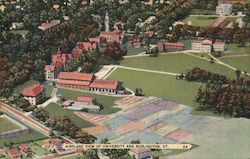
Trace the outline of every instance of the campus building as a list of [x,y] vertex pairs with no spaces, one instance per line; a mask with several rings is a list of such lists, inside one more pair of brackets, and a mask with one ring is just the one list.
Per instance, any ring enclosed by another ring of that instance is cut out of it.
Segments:
[[59,75],[58,85],[61,87],[65,87],[67,88],[83,90],[88,91],[98,92],[103,93],[114,94],[118,94],[122,87],[122,82],[121,82],[114,80],[110,80],[94,79],[96,78],[94,74],[79,73],[73,72],[61,72]]
[[199,39],[197,40],[193,40],[192,43],[192,50],[195,50],[203,52],[211,53],[213,48],[214,51],[221,51],[221,52],[225,50],[225,42],[221,41],[215,41],[213,44],[212,40],[205,39],[201,40],[203,39]]
[[170,51],[168,52],[175,51],[182,51],[184,50],[184,46],[185,46],[183,42],[168,42],[158,41],[157,43],[157,47],[159,51],[159,52]]
[[34,84],[32,87],[28,88],[24,88],[23,92],[24,98],[30,102],[30,104],[35,105],[36,105],[44,101],[45,97],[45,87],[42,85],[38,84]]
[[112,31],[105,31],[101,32],[100,37],[100,38],[104,38],[105,39],[107,43],[114,43],[112,42],[122,43],[123,41],[124,35],[125,37],[124,33],[121,33],[123,32],[119,30],[116,30]]
[[135,157],[135,159],[151,159],[153,158],[151,149],[147,148],[132,148],[134,149],[130,149],[129,153],[130,155]]
[[54,20],[52,20],[49,22],[42,23],[38,28],[39,29],[43,30],[44,31],[48,30],[59,24],[60,24],[60,20],[52,19]]
[[55,62],[57,63],[51,63],[50,65],[46,65],[45,68],[45,79],[51,81],[57,79],[60,72],[62,72],[64,68],[63,64],[59,62]]
[[231,4],[219,4],[216,8],[216,14],[219,15],[231,15],[233,10],[233,5]]

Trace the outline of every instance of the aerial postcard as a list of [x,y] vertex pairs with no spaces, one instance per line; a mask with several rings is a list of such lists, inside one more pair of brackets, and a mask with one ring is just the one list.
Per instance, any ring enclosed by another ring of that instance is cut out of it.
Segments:
[[0,0],[0,159],[250,159],[250,0]]

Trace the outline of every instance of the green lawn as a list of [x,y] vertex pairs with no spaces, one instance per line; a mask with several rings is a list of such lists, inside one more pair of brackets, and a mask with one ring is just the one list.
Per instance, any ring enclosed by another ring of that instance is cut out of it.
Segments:
[[45,155],[49,153],[46,149],[43,148],[39,145],[35,143],[31,143],[29,144],[31,148],[33,151],[34,152],[39,156]]
[[224,75],[225,75],[231,78],[235,78],[235,72],[232,70],[224,66],[217,64],[212,64],[208,61],[194,57],[184,54],[163,54],[165,55],[160,55],[157,57],[142,57],[130,58],[124,59],[121,63],[121,65],[130,67],[146,69],[162,71],[168,72],[179,73],[185,73],[187,69],[191,69],[197,66],[201,68],[212,72],[217,73]]
[[50,116],[55,118],[58,117],[66,116],[69,117],[74,124],[81,128],[84,128],[93,126],[94,125],[82,119],[76,115],[75,116],[74,111],[62,108],[62,106],[57,105],[59,104],[52,103],[50,104],[44,109],[48,111]]
[[[162,97],[164,98],[173,100],[178,102],[179,103],[185,104],[191,106],[195,109],[198,105],[194,102],[197,92],[198,88],[203,84],[196,82],[188,82],[184,80],[176,80],[174,76],[165,75],[153,73],[142,72],[122,69],[116,69],[109,77],[109,79],[115,79],[123,81],[125,86],[133,90],[135,90],[135,88],[142,88],[145,95],[147,96],[151,96]],[[198,111],[194,110],[192,114],[213,115],[213,113],[209,111]]]
[[67,99],[71,99],[75,100],[78,96],[84,95],[88,96],[95,97],[98,103],[101,103],[104,107],[104,109],[99,112],[95,112],[93,113],[104,114],[109,114],[114,113],[120,110],[119,108],[114,108],[114,101],[118,100],[120,98],[116,97],[112,97],[103,95],[100,95],[89,93],[78,91],[65,89],[59,88],[57,93],[62,95]]
[[14,123],[5,118],[0,118],[0,133],[6,132],[14,130],[20,129],[20,127]]
[[222,61],[234,67],[235,67],[240,70],[250,72],[250,56],[245,56],[247,57],[227,57],[221,58]]
[[192,15],[194,16],[188,16],[184,21],[187,25],[190,20],[191,24],[191,25],[196,26],[204,27],[211,26],[217,18],[216,16],[206,17],[208,16],[196,16]]
[[10,31],[10,32],[22,35],[26,35],[30,32],[27,30],[14,30]]
[[216,14],[216,11],[215,10],[201,9],[192,9],[191,12],[191,14],[195,14],[204,15],[212,15]]
[[226,48],[227,48],[225,52],[223,53],[226,55],[231,55],[246,54],[250,54],[250,42],[249,42],[243,47],[238,47],[238,45],[236,44],[226,44]]
[[[28,126],[18,119],[16,119],[19,122],[25,126],[29,128],[29,133],[27,134],[16,137],[8,138],[9,139],[0,140],[0,146],[2,146],[6,143],[7,144],[11,142],[14,143],[21,143],[34,141],[48,138],[39,132]],[[13,118],[15,119],[15,117],[11,117]]]

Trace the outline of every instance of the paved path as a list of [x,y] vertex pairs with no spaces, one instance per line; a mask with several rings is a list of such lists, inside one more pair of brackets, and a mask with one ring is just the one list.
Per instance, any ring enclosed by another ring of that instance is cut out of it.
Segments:
[[160,74],[173,75],[171,76],[181,75],[178,73],[167,72],[161,71],[157,71],[153,70],[143,69],[136,68],[123,66],[117,66],[117,68],[120,68],[130,70],[139,71],[143,72],[156,73]]

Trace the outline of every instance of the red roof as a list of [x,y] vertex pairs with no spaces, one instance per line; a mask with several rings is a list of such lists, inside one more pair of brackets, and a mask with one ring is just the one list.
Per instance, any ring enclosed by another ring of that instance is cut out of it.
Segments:
[[57,138],[52,139],[50,140],[50,144],[55,145],[56,145],[62,142],[62,140]]
[[221,4],[230,3],[238,3],[242,4],[246,3],[246,0],[219,0],[220,5]]
[[112,31],[106,32],[104,31],[100,33],[100,36],[108,36],[106,35],[111,36],[119,36],[120,34],[120,32],[116,32]]
[[154,33],[154,31],[147,31],[146,33],[148,37],[153,37]]
[[32,87],[28,88],[24,88],[23,93],[24,97],[25,96],[35,97],[41,93],[45,90],[45,87],[42,85],[38,84],[34,84]]
[[96,88],[111,89],[115,89],[119,86],[118,85],[119,82],[115,80],[99,80],[98,79],[94,80],[90,85],[90,88]]
[[9,149],[9,151],[10,157],[15,158],[21,157],[22,155],[22,154],[19,150],[15,148],[13,148]]
[[82,102],[93,103],[93,102],[95,98],[88,96],[78,96],[76,100],[78,102]]
[[91,42],[98,43],[100,42],[100,38],[89,38],[90,43]]
[[78,42],[78,46],[81,50],[82,49],[86,51],[95,50],[97,47],[96,43],[84,42]]
[[152,151],[148,148],[134,148],[129,151],[131,151],[137,154],[139,154],[147,152],[151,152]]
[[62,72],[60,73],[58,78],[60,79],[69,80],[85,81],[92,81],[94,78],[95,77],[94,74],[81,73],[75,72]]
[[24,150],[23,151],[30,149],[29,145],[25,144],[20,144],[19,146],[20,150]]
[[83,81],[69,80],[61,80],[61,78],[58,82],[58,84],[65,84],[72,85],[85,86],[89,86],[90,82]]
[[55,69],[56,68],[63,66],[61,62],[55,62],[57,63],[53,63],[49,65],[47,65],[46,64],[45,69],[49,69],[53,72]]
[[165,42],[164,45],[169,46],[175,46],[180,47],[184,47],[184,43],[182,42]]

